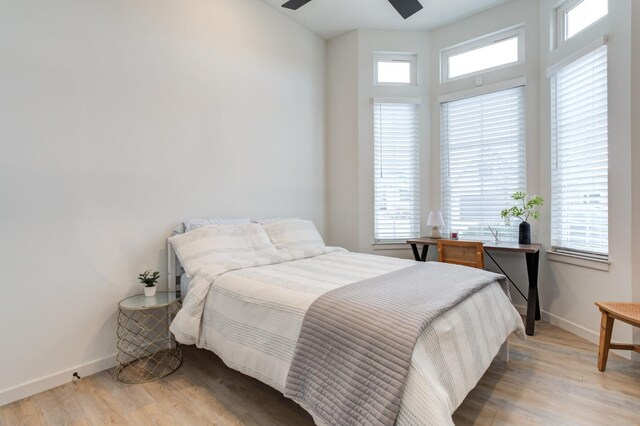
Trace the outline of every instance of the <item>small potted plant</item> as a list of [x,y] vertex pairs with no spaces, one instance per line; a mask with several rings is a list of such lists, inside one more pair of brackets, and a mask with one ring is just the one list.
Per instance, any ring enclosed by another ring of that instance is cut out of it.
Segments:
[[501,211],[501,216],[508,227],[511,223],[511,218],[514,217],[521,219],[522,221],[519,226],[519,244],[531,244],[531,234],[530,225],[527,220],[531,217],[537,220],[539,219],[540,215],[538,208],[543,205],[544,201],[542,197],[537,195],[528,196],[526,192],[517,192],[512,195],[512,199],[522,203],[522,206],[515,206]]
[[152,272],[148,270],[138,275],[138,279],[140,283],[144,285],[144,293],[146,297],[151,297],[155,295],[156,291],[156,285],[161,273],[157,271]]

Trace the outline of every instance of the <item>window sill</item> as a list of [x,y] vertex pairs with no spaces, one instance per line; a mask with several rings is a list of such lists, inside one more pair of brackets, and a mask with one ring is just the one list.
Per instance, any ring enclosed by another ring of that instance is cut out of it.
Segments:
[[583,267],[607,272],[609,271],[610,261],[606,260],[599,260],[583,256],[551,251],[547,253],[547,259],[551,261],[569,264]]
[[391,250],[410,250],[410,246],[407,244],[402,242],[392,241],[394,242],[376,242],[372,243],[372,247],[374,251]]

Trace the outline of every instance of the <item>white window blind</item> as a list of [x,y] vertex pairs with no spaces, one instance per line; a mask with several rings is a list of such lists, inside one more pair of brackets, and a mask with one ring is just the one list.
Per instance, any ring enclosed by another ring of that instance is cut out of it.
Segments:
[[525,115],[524,86],[448,102],[441,103],[441,207],[445,222],[445,229],[456,231],[464,238],[489,240],[493,238],[489,226],[498,231],[501,241],[518,240],[518,226],[505,226],[500,215],[501,210],[513,205],[512,193],[525,190]]
[[579,252],[604,257],[608,254],[608,106],[607,83],[607,46],[602,46],[579,59],[559,69],[551,77],[552,107],[552,246],[559,251]]
[[419,105],[411,102],[398,102],[390,103],[374,100],[374,182],[375,226],[374,237],[375,241],[400,241],[419,236],[420,228],[419,171],[420,167],[419,154]]

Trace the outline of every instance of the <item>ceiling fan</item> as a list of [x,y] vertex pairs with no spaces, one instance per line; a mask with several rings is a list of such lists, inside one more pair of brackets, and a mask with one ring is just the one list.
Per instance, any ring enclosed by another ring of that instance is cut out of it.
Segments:
[[[423,8],[422,4],[417,0],[388,0],[391,4],[398,12],[405,20]],[[289,0],[281,6],[292,10],[296,10],[301,7],[310,2],[312,0]]]

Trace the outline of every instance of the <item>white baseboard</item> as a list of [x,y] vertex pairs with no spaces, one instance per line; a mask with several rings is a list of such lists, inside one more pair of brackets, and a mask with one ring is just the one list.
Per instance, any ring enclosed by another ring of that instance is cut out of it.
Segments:
[[[591,330],[577,324],[555,315],[541,309],[541,318],[551,324],[559,327],[589,341],[589,342],[597,344],[599,343],[599,333]],[[526,305],[514,305],[521,315],[526,315]]]
[[19,400],[73,381],[73,373],[77,372],[80,377],[84,377],[106,370],[115,366],[115,354],[96,360],[71,368],[9,388],[0,390],[0,406]]
[[[578,336],[594,344],[599,345],[599,332],[591,330],[587,328],[548,312],[541,309],[541,318],[547,322],[558,327]],[[617,351],[616,349],[615,353],[625,358],[631,359],[631,353],[628,351]],[[522,305],[514,305],[518,312],[522,315],[526,315],[526,306]]]
[[[76,372],[82,377],[97,373],[106,370],[115,366],[115,354],[109,356],[74,367],[42,378],[36,379],[14,387],[0,390],[0,406],[16,401],[73,381],[73,373]],[[599,340],[599,336],[598,332],[591,330],[555,315],[545,311],[541,311],[541,315],[542,319],[550,323],[585,339],[591,343],[598,344]],[[514,305],[521,315],[526,315],[526,306],[522,305]],[[615,351],[622,356],[629,359],[631,354],[627,351]]]

